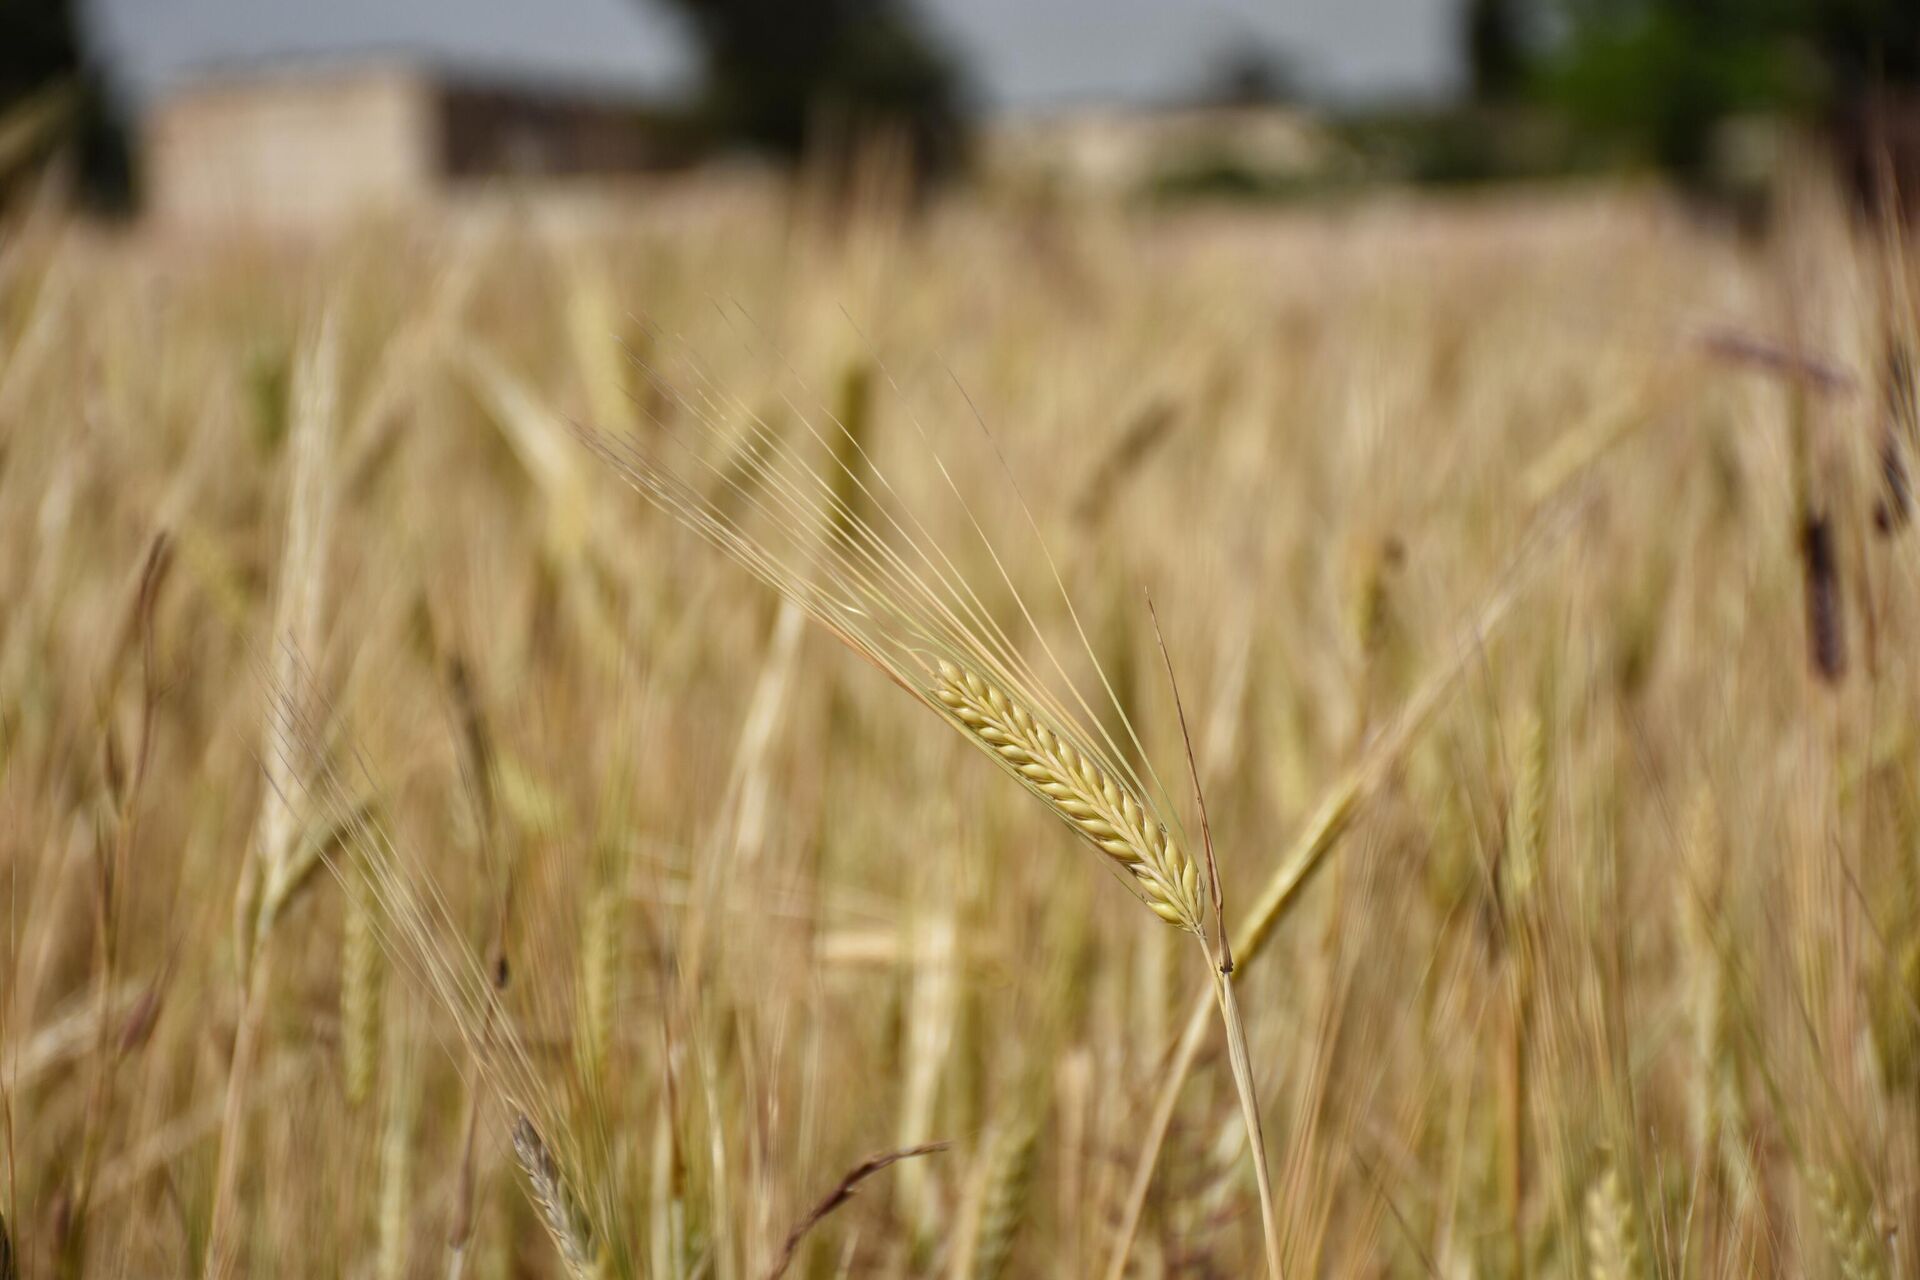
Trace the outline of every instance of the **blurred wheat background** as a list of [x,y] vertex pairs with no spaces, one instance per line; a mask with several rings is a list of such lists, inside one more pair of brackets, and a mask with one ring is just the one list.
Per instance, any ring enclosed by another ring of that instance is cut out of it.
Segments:
[[[794,1243],[790,1275],[1245,1277],[1262,1268],[1257,1195],[1219,1027],[1179,1052],[1207,975],[1045,809],[739,567],[619,481],[578,430],[677,455],[720,505],[764,490],[769,438],[925,532],[1011,629],[1024,607],[1100,716],[1130,719],[1190,833],[1199,829],[1150,594],[1188,719],[1241,963],[1238,977],[1289,1275],[1893,1276],[1920,1266],[1920,770],[1909,461],[1915,443],[1912,278],[1899,241],[1803,175],[1765,237],[1747,240],[1632,185],[1272,214],[971,196],[902,220],[879,193],[844,204],[747,182],[695,187],[612,220],[508,203],[306,243],[105,235],[52,209],[23,208],[0,231],[0,1192],[13,1275],[767,1276],[820,1201],[867,1156],[945,1143],[882,1168]],[[1130,1188],[1152,1171],[1127,1258]]]

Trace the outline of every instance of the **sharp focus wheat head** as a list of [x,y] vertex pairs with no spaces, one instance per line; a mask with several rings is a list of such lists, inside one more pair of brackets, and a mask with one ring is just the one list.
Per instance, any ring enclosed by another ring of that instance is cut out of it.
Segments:
[[1032,711],[982,677],[943,659],[938,664],[932,695],[959,725],[1059,812],[1064,821],[1106,856],[1123,867],[1137,882],[1148,908],[1170,924],[1200,933],[1202,907],[1197,866],[1146,802],[1107,773],[1065,735],[1040,722]]

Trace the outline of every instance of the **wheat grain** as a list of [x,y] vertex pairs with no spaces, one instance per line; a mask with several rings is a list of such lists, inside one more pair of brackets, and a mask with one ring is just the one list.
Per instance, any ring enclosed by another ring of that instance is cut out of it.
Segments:
[[[902,1149],[931,1141],[941,1090],[955,1062],[954,1037],[961,1020],[958,951],[959,924],[956,899],[950,892],[936,894],[925,913],[915,920],[911,980],[904,1012],[900,1099],[894,1139]],[[947,1220],[937,1172],[923,1161],[903,1165],[897,1177],[896,1196],[914,1249],[929,1249]]]

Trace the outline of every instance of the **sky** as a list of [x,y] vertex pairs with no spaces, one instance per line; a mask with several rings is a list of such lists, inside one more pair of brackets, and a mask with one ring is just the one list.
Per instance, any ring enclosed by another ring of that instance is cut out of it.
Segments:
[[[1223,52],[1252,44],[1282,52],[1302,83],[1316,94],[1346,97],[1431,97],[1447,92],[1458,80],[1451,0],[916,0],[924,13],[964,56],[981,97],[991,107],[1017,110],[1093,101],[1165,99],[1192,88]],[[690,61],[683,33],[659,0],[89,0],[90,19],[120,83],[139,101],[197,67],[270,58],[331,57],[373,53],[423,56],[471,68],[534,71],[667,94],[688,83]]]

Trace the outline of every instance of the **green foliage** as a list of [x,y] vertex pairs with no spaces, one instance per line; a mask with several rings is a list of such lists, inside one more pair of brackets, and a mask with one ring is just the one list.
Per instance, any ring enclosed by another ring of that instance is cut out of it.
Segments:
[[704,53],[704,113],[707,124],[720,135],[787,158],[798,158],[819,142],[824,128],[856,136],[880,132],[906,141],[917,170],[924,174],[951,167],[960,157],[963,140],[962,81],[956,62],[909,9],[892,0],[671,0],[689,22]]
[[1910,85],[1920,74],[1920,7],[1903,0],[1473,0],[1465,13],[1463,37],[1479,94],[1488,99],[1520,98],[1558,111],[1573,128],[1593,138],[1616,160],[1653,164],[1685,175],[1706,167],[1715,128],[1728,117],[1750,112],[1805,118],[1826,116],[1875,84]]
[[1596,5],[1580,17],[1566,42],[1548,56],[1538,75],[1541,95],[1579,126],[1616,143],[1633,158],[1687,173],[1705,164],[1714,124],[1742,110],[1806,112],[1822,100],[1823,76],[1817,55],[1786,12],[1794,6],[1762,2],[1747,10],[1711,4],[1652,3]]

